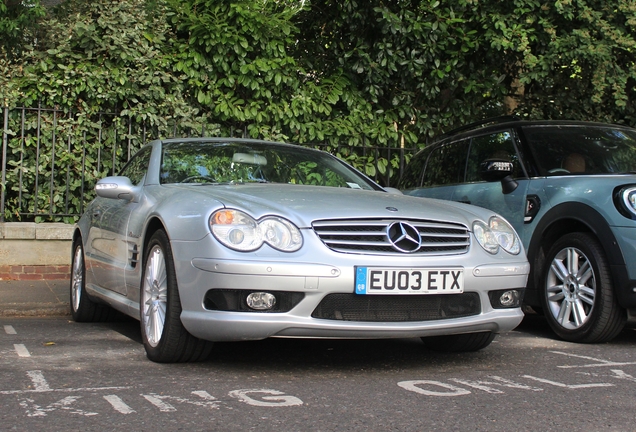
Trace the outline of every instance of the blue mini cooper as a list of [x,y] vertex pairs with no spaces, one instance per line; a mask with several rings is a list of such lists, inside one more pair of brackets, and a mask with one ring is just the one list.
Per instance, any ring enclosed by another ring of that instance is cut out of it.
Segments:
[[545,316],[554,332],[564,340],[597,344],[612,339],[622,330],[631,311],[636,315],[636,129],[610,124],[567,121],[523,121],[513,117],[503,117],[469,125],[445,134],[412,158],[398,186],[406,194],[468,203],[493,210],[507,218],[518,232],[526,249],[531,268],[524,303]]

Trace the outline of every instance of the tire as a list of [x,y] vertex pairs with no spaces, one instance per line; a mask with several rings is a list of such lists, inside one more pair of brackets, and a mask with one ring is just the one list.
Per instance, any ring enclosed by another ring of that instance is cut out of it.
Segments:
[[182,309],[177,284],[173,258],[168,238],[164,231],[159,230],[152,235],[145,252],[141,285],[140,302],[140,318],[141,334],[147,357],[152,361],[162,363],[200,361],[205,359],[209,356],[213,343],[201,340],[193,336],[184,328],[180,318]]
[[86,272],[83,247],[81,237],[73,242],[73,251],[71,268],[70,287],[70,300],[71,314],[74,321],[79,322],[89,322],[108,321],[113,319],[116,315],[116,311],[108,306],[97,303],[91,300],[85,289],[86,279]]
[[496,335],[491,332],[482,332],[478,333],[470,333],[453,335],[426,337],[421,338],[427,348],[434,351],[445,352],[472,352],[480,350],[488,346],[494,340]]
[[618,305],[614,291],[608,262],[602,247],[596,238],[586,233],[569,233],[557,240],[546,256],[546,266],[543,271],[540,295],[545,317],[553,331],[563,340],[584,343],[596,343],[607,342],[619,334],[623,328],[627,317],[626,311]]

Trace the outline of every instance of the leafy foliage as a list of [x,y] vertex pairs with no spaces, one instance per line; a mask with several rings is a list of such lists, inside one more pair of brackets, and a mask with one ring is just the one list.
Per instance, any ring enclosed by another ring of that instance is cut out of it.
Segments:
[[550,5],[534,0],[517,0],[509,2],[470,2],[479,16],[480,27],[476,28],[484,41],[481,54],[491,56],[493,64],[503,64],[507,86],[519,113],[534,118],[563,118],[617,122],[636,126],[636,5],[633,1],[619,0],[559,0]]
[[627,0],[561,0],[551,3],[529,0],[490,2],[479,0],[347,0],[231,0],[67,0],[45,14],[38,0],[6,0],[0,4],[0,98],[7,107],[48,107],[57,111],[26,111],[12,110],[9,120],[9,153],[6,162],[7,217],[18,218],[22,214],[41,214],[44,208],[56,208],[48,214],[77,214],[82,208],[81,192],[90,191],[96,177],[118,170],[133,151],[149,138],[192,135],[235,135],[296,142],[330,151],[373,177],[393,182],[412,151],[440,132],[471,121],[511,112],[529,118],[566,118],[607,121],[636,125],[636,4]]
[[45,10],[40,4],[40,0],[5,0],[0,3],[0,50],[7,58],[12,59],[21,54],[23,45],[34,43],[37,19],[45,15]]

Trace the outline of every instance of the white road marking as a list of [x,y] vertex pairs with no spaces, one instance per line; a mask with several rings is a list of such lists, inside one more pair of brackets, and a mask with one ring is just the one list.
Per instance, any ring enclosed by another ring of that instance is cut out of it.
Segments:
[[625,379],[631,381],[636,382],[636,378],[628,374],[621,370],[617,370],[613,369],[611,371],[615,374],[614,378]]
[[39,390],[34,389],[32,390],[18,390],[0,391],[0,395],[20,394],[39,393],[54,392],[52,393],[85,392],[110,391],[131,389],[133,386],[110,386],[108,387],[97,387],[75,388],[63,388],[59,389]]
[[24,344],[14,344],[14,347],[19,357],[29,357],[31,356],[29,352]]
[[191,393],[204,400],[203,401],[197,400],[193,400],[186,398],[167,395],[159,395],[155,394],[145,395],[141,395],[163,412],[169,412],[176,411],[175,407],[167,402],[167,400],[173,401],[177,403],[184,404],[182,403],[198,406],[219,409],[219,402],[211,395],[206,391],[192,391]]
[[39,392],[45,391],[49,391],[51,390],[45,378],[40,370],[35,370],[33,371],[28,371],[27,374],[33,383],[35,390]]
[[551,351],[552,353],[566,356],[570,357],[579,358],[596,362],[596,363],[581,365],[569,365],[557,366],[557,367],[566,369],[571,368],[581,368],[604,367],[620,366],[631,365],[636,365],[636,362],[614,362],[600,359],[592,357],[573,354],[555,351]]
[[76,401],[82,397],[79,396],[68,396],[43,408],[35,403],[33,399],[26,399],[21,401],[20,404],[25,410],[28,417],[40,417],[47,416],[48,413],[57,410],[57,409],[66,410],[73,414],[76,414],[86,416],[93,416],[98,415],[98,413],[85,411],[78,408],[73,408],[71,405]]
[[[430,396],[439,396],[448,397],[466,395],[472,393],[468,390],[437,381],[427,380],[414,380],[412,381],[406,381],[398,382],[398,385],[406,390]],[[446,391],[435,391],[424,389],[417,386],[424,385],[440,387]]]
[[[229,396],[237,398],[241,401],[253,406],[269,407],[298,406],[303,404],[302,400],[296,397],[287,395],[280,391],[268,389],[243,389],[241,390],[236,390],[229,392]],[[262,396],[260,400],[254,399],[247,395],[252,393],[262,393],[271,395],[273,396]]]
[[523,375],[523,377],[529,379],[533,380],[558,387],[572,389],[590,388],[599,387],[613,387],[615,384],[607,383],[594,383],[582,384],[570,385],[541,378],[534,377],[529,375]]
[[114,409],[120,413],[125,414],[129,414],[137,412],[126,404],[122,399],[115,395],[106,395],[102,397],[111,404]]
[[4,325],[4,329],[6,334],[13,335],[17,334],[17,333],[14,328],[10,325]]
[[141,395],[152,404],[158,408],[161,412],[171,412],[176,411],[176,408],[175,408],[171,405],[162,401],[159,397],[152,395]]
[[496,376],[490,376],[491,381],[479,381],[465,380],[453,378],[450,379],[451,381],[489,393],[494,394],[500,394],[504,393],[503,391],[492,387],[493,386],[499,386],[511,388],[535,391],[542,391],[543,389],[520,384],[513,381]]
[[496,381],[498,381],[502,383],[507,387],[513,388],[520,389],[535,391],[543,391],[543,389],[541,388],[532,387],[521,384],[515,382],[501,377],[495,376],[490,376],[490,378]]
[[21,394],[55,392],[87,392],[106,391],[130,389],[132,386],[116,386],[106,387],[84,388],[73,388],[51,389],[45,379],[41,371],[37,370],[38,371],[28,371],[27,374],[34,385],[35,389],[23,390],[18,390],[0,391],[0,395]]

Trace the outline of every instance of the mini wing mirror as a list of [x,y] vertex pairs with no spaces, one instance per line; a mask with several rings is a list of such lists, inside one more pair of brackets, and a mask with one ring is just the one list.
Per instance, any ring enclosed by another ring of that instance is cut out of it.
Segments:
[[139,188],[133,185],[128,177],[122,176],[109,176],[98,181],[95,187],[96,194],[101,197],[113,199],[121,199],[130,201],[134,201],[138,198]]
[[489,182],[496,181],[501,181],[502,191],[504,194],[508,194],[514,191],[518,187],[518,183],[511,177],[513,170],[513,163],[509,160],[493,158],[484,160],[480,165],[480,175],[482,179]]

